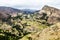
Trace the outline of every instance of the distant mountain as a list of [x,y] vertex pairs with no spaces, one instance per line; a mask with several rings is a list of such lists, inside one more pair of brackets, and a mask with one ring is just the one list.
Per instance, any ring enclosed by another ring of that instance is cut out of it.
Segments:
[[8,7],[0,6],[0,12],[4,12],[11,13],[17,13],[22,11],[14,8]]
[[0,19],[4,18],[5,19],[10,15],[16,14],[21,12],[22,11],[14,8],[8,7],[0,6]]
[[23,12],[27,14],[31,14],[35,12],[36,11],[38,10],[26,9],[22,9]]
[[34,11],[36,10],[25,9],[21,10],[23,9],[18,10],[20,9],[17,9],[9,7],[0,6],[0,19],[4,18],[3,19],[9,18],[8,17],[9,15],[13,15],[19,13],[26,13],[27,14],[36,12]]

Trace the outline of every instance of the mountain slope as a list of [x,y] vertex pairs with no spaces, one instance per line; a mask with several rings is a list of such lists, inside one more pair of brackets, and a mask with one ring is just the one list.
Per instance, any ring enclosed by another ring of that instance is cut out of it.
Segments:
[[16,14],[22,11],[20,10],[9,7],[0,6],[0,19],[5,18],[6,18],[10,15]]
[[59,9],[52,7],[46,5],[42,8],[43,9],[39,11],[40,15],[40,16],[43,15],[42,18],[43,16],[46,20],[47,18],[48,23],[53,24],[60,21],[60,9]]

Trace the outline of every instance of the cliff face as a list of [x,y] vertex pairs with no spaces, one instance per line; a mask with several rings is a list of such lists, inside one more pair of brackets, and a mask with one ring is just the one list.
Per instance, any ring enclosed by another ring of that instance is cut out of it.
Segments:
[[48,23],[53,24],[60,21],[60,10],[56,8],[45,5],[41,10],[39,13],[40,13],[40,15],[46,14],[47,18],[48,16],[47,21]]

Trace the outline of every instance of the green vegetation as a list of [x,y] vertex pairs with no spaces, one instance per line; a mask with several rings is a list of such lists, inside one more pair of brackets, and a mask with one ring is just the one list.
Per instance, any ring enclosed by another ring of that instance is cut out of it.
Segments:
[[32,34],[34,34],[41,31],[42,30],[50,26],[49,25],[46,21],[47,20],[44,20],[40,19],[40,15],[36,13],[34,14],[22,14],[15,17],[11,17],[11,16],[6,20],[0,22],[0,40],[31,40],[33,39],[29,36]]

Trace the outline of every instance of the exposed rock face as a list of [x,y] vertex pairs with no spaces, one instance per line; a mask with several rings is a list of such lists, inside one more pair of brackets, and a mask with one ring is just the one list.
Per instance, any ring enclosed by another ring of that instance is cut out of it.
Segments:
[[39,13],[41,13],[39,14],[43,16],[43,14],[47,14],[43,17],[47,16],[47,19],[48,23],[53,24],[60,21],[60,10],[56,8],[45,5]]

